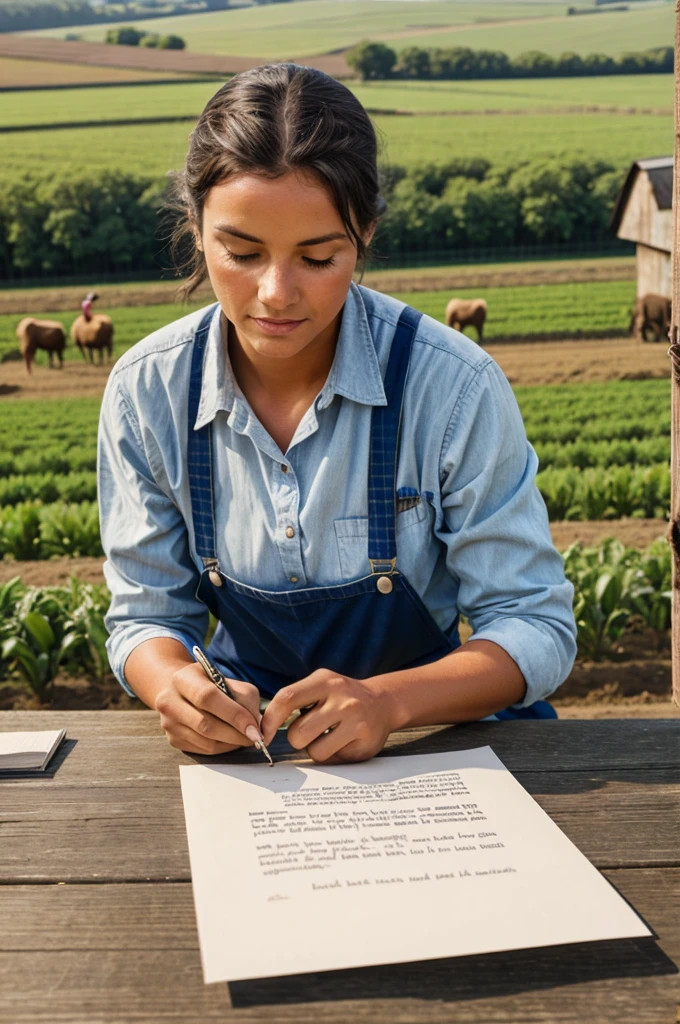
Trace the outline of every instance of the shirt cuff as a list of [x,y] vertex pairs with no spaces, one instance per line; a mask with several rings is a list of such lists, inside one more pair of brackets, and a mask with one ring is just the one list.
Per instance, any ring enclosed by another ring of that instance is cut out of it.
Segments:
[[112,671],[120,684],[127,694],[132,697],[137,696],[131,688],[125,676],[124,670],[127,659],[134,649],[142,643],[151,639],[166,638],[175,639],[184,645],[190,654],[193,646],[201,642],[195,637],[178,630],[174,630],[154,625],[140,626],[131,631],[127,629],[123,635],[117,635],[117,629],[111,634],[106,644]]
[[469,638],[475,640],[488,640],[500,646],[517,664],[525,678],[526,692],[523,700],[510,706],[517,708],[523,708],[549,697],[567,677],[572,668],[576,652],[576,643],[571,633],[565,627],[563,636],[557,636],[522,618],[514,617],[498,618]]

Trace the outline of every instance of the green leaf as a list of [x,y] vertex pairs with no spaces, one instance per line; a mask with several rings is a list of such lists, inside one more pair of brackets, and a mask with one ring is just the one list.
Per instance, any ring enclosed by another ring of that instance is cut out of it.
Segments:
[[33,639],[36,641],[42,652],[49,653],[56,645],[55,635],[49,622],[44,616],[37,612],[28,612],[24,619],[23,623]]

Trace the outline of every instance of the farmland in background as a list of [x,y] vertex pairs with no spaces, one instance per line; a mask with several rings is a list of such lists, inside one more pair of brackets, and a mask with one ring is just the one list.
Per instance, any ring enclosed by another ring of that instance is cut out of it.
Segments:
[[179,77],[171,72],[164,73],[128,69],[117,67],[100,67],[83,64],[67,64],[55,62],[17,59],[4,57],[0,57],[0,89],[44,86],[147,81],[152,82],[164,79]]
[[[635,297],[635,283],[631,281],[605,281],[580,284],[569,284],[484,288],[490,311],[485,330],[485,339],[560,336],[624,335],[627,331],[631,307]],[[112,308],[107,307],[115,322],[114,354],[118,356],[133,344],[153,331],[205,303],[205,301],[184,306],[170,304]],[[396,294],[402,301],[415,303],[421,311],[443,322],[446,303],[451,296],[451,290]],[[19,348],[14,330],[20,319],[18,315],[0,314],[0,361]],[[76,311],[70,317],[63,312],[41,311],[35,315],[45,319],[60,319],[68,332]],[[479,293],[477,288],[456,288],[456,295],[462,298],[474,298]],[[65,354],[66,359],[82,360],[80,352],[69,345]],[[474,328],[469,328],[469,333],[475,337]]]
[[[417,5],[389,0],[378,3],[347,2],[337,3],[332,0],[306,0],[304,7],[299,3],[280,4],[156,19],[131,21],[140,31],[180,34],[189,50],[285,60],[347,48],[364,38],[386,41],[397,50],[409,46],[470,46],[474,48],[501,49],[511,55],[533,48],[556,54],[570,49],[583,54],[596,51],[617,56],[620,52],[667,45],[673,36],[673,5],[635,4],[626,12],[603,12],[583,17],[566,17],[566,3],[498,3],[475,0],[471,3],[422,0]],[[108,27],[87,25],[68,28],[88,41],[103,41]],[[63,38],[64,28],[28,33]],[[593,5],[579,1],[580,7]]]
[[[375,116],[374,121],[380,133],[384,159],[409,167],[427,161],[442,162],[453,157],[484,157],[495,163],[516,163],[530,156],[535,160],[568,154],[596,157],[625,166],[642,153],[658,156],[673,151],[673,115],[644,115],[594,114],[526,115],[506,114],[475,117],[407,116]],[[162,176],[169,169],[182,167],[191,124],[178,123],[7,132],[1,136],[3,157],[0,174],[14,176],[49,156],[50,165],[56,172],[77,164],[81,169],[110,168],[115,153],[115,165],[119,170]],[[135,117],[149,116],[143,108],[135,108]]]
[[[626,536],[635,549],[615,543],[567,554],[567,571],[576,586],[581,657],[623,657],[628,629],[637,646],[650,629],[648,649],[662,648],[669,621],[670,560],[667,545],[647,546],[664,532],[669,500],[669,381],[669,370],[663,347],[623,341],[635,292],[634,267],[603,260],[570,272],[570,263],[404,271],[387,271],[368,280],[441,320],[450,295],[486,298],[490,308],[484,337],[513,385],[540,462],[539,482],[563,551],[574,537]],[[82,579],[101,580],[95,472],[97,418],[108,367],[89,366],[70,345],[64,371],[47,371],[42,353],[31,379],[16,358],[21,293],[14,285],[0,320],[0,608],[0,645],[17,637],[13,658],[0,656],[0,678],[25,676],[39,693],[47,680],[36,668],[39,648],[30,627],[32,612],[52,621],[54,645],[49,664],[57,668],[67,623],[77,620],[79,638],[71,668],[99,678],[106,670],[101,621],[107,592],[78,583],[52,594],[2,584],[15,572],[41,585],[65,577],[64,555]],[[497,166],[569,155],[597,157],[624,171],[632,159],[672,152],[672,75],[504,81],[348,83],[370,110],[411,112],[374,114],[384,145],[383,159],[409,167],[461,157],[484,157]],[[666,45],[672,37],[673,4],[631,3],[629,11],[566,17],[566,1],[529,3],[392,2],[308,0],[135,23],[154,32],[177,32],[193,50],[270,59],[300,57],[351,45],[363,37],[386,40],[394,47],[470,45],[515,53],[528,50],[618,53]],[[55,123],[196,116],[220,82],[200,82],[0,94],[0,126],[1,176],[14,177],[35,166],[56,172],[104,167],[161,177],[182,164],[191,123],[49,129]],[[143,336],[210,300],[206,296],[183,308],[165,299],[172,282],[118,285],[114,303],[103,294],[99,306],[114,316],[116,357]],[[0,58],[0,88],[2,84],[155,80],[153,72]],[[60,319],[68,329],[87,285],[60,291],[53,307],[26,289],[26,313]],[[617,341],[495,344],[501,338],[614,336]],[[106,27],[88,26],[81,30],[85,39],[102,39]],[[545,381],[608,381],[548,387]],[[63,39],[64,28],[41,34]],[[44,130],[17,131],[34,123]]]
[[[622,517],[663,518],[669,502],[670,415],[667,380],[516,389],[529,440],[535,445],[541,466],[537,482],[546,502],[551,519],[592,520]],[[5,402],[0,407],[0,556],[22,559],[48,558],[55,555],[96,556],[101,554],[96,511],[96,434],[100,401],[82,398],[75,408],[72,401],[32,402]]]
[[[373,111],[398,110],[416,113],[476,112],[502,110],[510,114],[516,111],[565,111],[581,106],[593,111],[597,108],[646,111],[663,111],[664,124],[670,115],[673,102],[673,75],[648,75],[636,77],[633,91],[628,76],[557,80],[550,79],[516,82],[377,82],[351,85],[352,90],[366,107]],[[0,128],[8,127],[116,120],[131,118],[198,117],[205,104],[222,84],[217,81],[100,88],[10,93],[0,93]],[[450,137],[450,129],[440,123],[440,130]],[[467,134],[470,127],[465,121],[461,129]],[[621,128],[630,128],[626,119]]]

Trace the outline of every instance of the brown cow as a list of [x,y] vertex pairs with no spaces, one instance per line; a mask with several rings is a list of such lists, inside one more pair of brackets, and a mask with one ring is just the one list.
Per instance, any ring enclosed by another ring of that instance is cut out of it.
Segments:
[[473,326],[477,329],[479,343],[482,344],[483,338],[483,329],[487,313],[487,303],[484,299],[463,300],[454,298],[449,301],[446,308],[445,320],[446,325],[461,331],[467,326]]
[[113,349],[113,325],[110,317],[104,314],[94,314],[89,321],[83,315],[79,315],[71,326],[71,336],[75,345],[80,348],[84,359],[89,359],[90,364],[94,362],[93,353],[98,350],[100,354],[99,362],[101,366],[104,360],[105,349],[110,360]]
[[647,331],[653,331],[653,341],[667,341],[669,336],[671,319],[671,299],[666,297],[654,294],[647,294],[637,299],[632,311],[629,329],[634,331],[634,336],[638,341],[648,342]]
[[54,356],[58,362],[59,369],[63,364],[63,351],[66,345],[66,337],[63,325],[59,321],[45,320],[39,320],[32,318],[23,318],[17,326],[16,333],[20,343],[20,349],[25,361],[27,370],[30,374],[37,349],[48,351],[50,369],[54,366]]

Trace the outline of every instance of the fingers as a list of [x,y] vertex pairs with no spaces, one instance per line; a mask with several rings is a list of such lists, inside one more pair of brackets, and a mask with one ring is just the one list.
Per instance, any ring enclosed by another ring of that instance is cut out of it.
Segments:
[[265,743],[270,743],[277,731],[294,712],[319,702],[327,695],[329,687],[334,679],[339,678],[336,674],[327,669],[319,669],[304,679],[280,690],[272,699],[266,710],[262,719],[262,727]]
[[187,727],[175,724],[171,734],[166,733],[170,745],[187,753],[206,755],[212,755],[229,752],[239,748],[242,744],[234,744],[222,743],[199,735]]
[[321,735],[307,747],[308,754],[316,763],[335,764],[351,761],[363,761],[375,755],[379,747],[364,739],[357,739],[356,730],[351,723],[341,723],[327,735]]
[[288,727],[287,734],[288,741],[293,748],[300,750],[307,748],[318,738],[337,727],[341,719],[338,709],[328,704],[323,704],[315,707],[310,712],[299,717]]
[[160,715],[160,723],[171,745],[195,753],[209,754],[222,753],[239,747],[252,745],[252,740],[247,737],[245,730],[260,729],[259,694],[255,686],[238,680],[230,681],[230,686],[236,700],[232,700],[216,688],[198,665],[191,664],[174,673],[168,686],[157,695],[155,705]]
[[[222,693],[205,675],[200,667],[199,665],[187,667],[177,674],[177,689],[180,695],[196,709],[227,723],[243,736],[245,736],[245,729],[250,725],[258,726],[258,719],[251,710]],[[250,684],[235,680],[229,680],[229,684],[234,694],[240,698],[247,695]]]
[[240,704],[250,712],[258,726],[262,719],[262,715],[260,711],[260,693],[255,685],[239,680],[229,680],[229,685],[239,704]]

